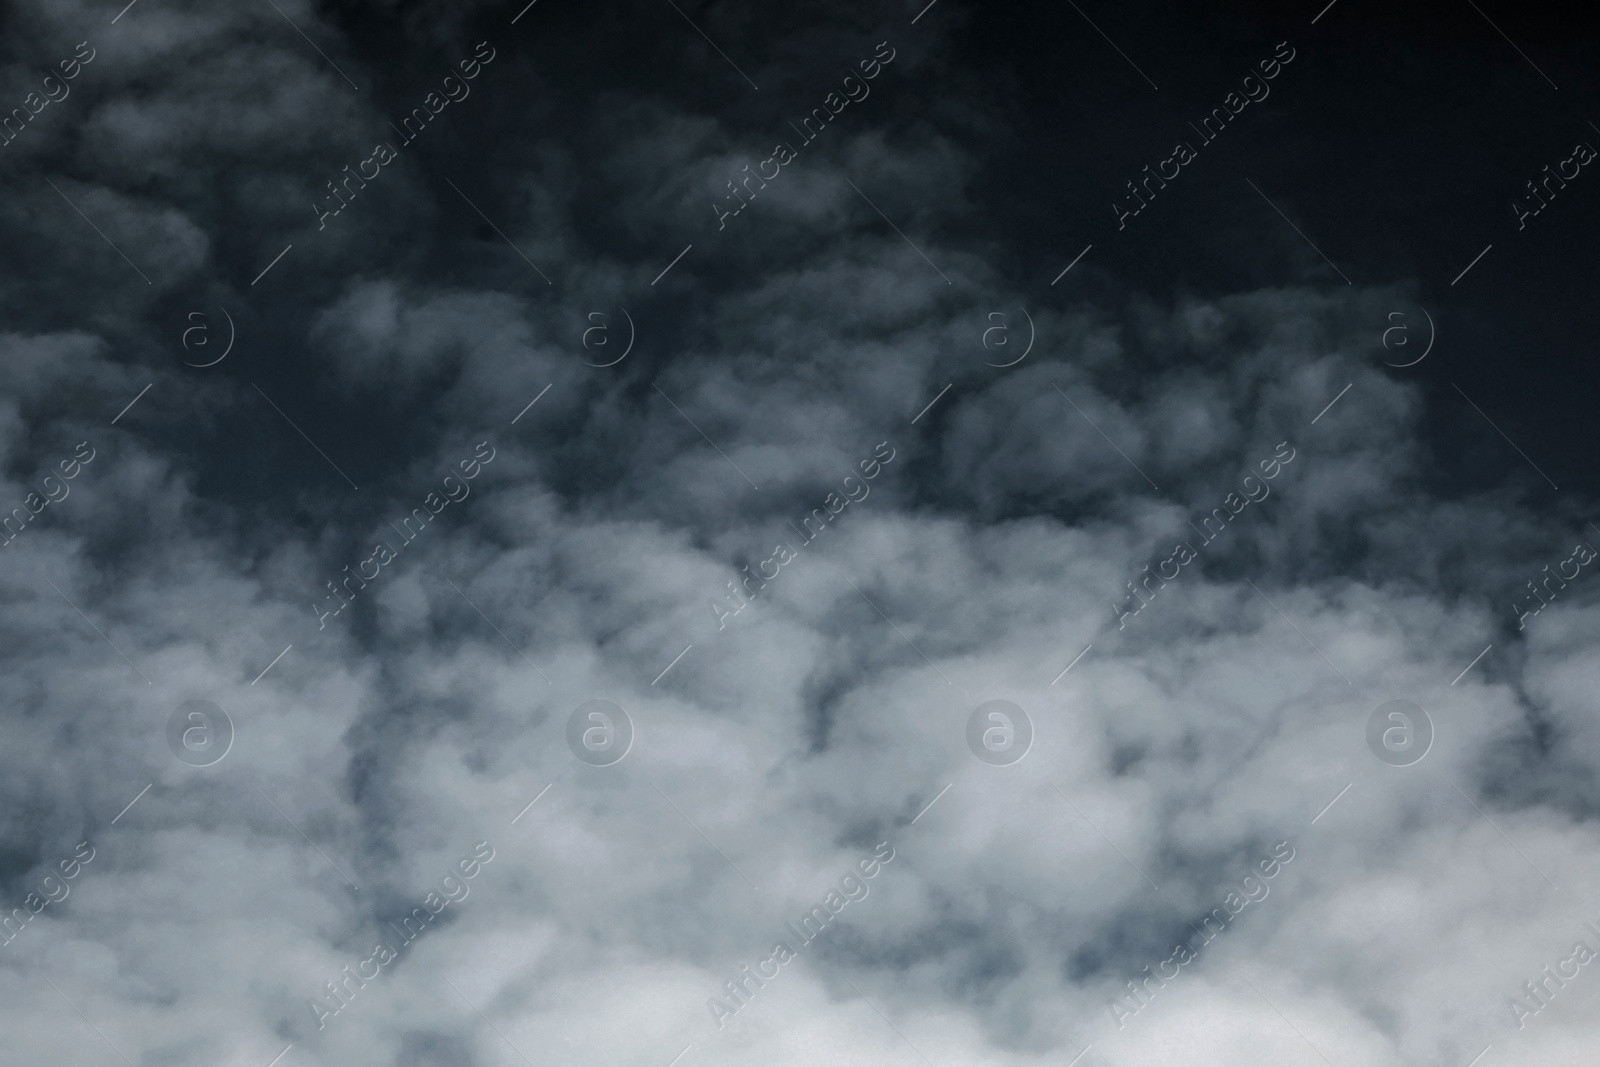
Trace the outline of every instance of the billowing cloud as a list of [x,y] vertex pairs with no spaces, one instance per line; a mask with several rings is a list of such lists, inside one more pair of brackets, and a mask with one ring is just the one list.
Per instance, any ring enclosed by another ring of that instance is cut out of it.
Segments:
[[[489,1067],[520,1062],[953,1064],[1355,1063],[1586,1062],[1595,834],[1591,537],[1579,497],[1530,498],[1531,473],[1450,479],[1439,391],[1417,372],[1384,367],[1377,335],[1421,285],[1407,270],[1346,286],[1317,261],[1202,292],[1087,259],[1055,287],[1018,267],[1040,249],[984,229],[991,152],[1014,152],[1026,71],[975,72],[961,57],[969,11],[754,13],[722,3],[577,14],[554,5],[295,5],[222,11],[142,2],[120,13],[80,5],[19,7],[0,80],[16,102],[85,36],[97,55],[9,145],[3,229],[19,265],[1,287],[4,710],[0,987],[13,1011],[0,1043],[9,1060]],[[731,192],[777,141],[798,149],[772,179]],[[429,106],[468,57],[488,54],[463,98]],[[383,142],[396,153],[373,178],[329,191]],[[859,98],[837,105],[867,58],[892,52]],[[813,143],[791,126],[816,107],[837,114]],[[419,135],[391,126],[420,105],[433,113]],[[1264,247],[1284,238],[1271,214],[1252,233]]]

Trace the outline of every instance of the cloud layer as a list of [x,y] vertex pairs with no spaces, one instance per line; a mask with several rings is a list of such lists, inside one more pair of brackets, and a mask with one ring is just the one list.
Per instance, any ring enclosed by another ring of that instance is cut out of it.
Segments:
[[[1062,1064],[1196,1063],[1465,1064],[1482,1050],[1519,1062],[1588,1063],[1590,974],[1546,979],[1600,917],[1586,890],[1597,870],[1592,579],[1539,583],[1594,536],[1574,495],[1536,502],[1527,470],[1465,489],[1441,483],[1435,396],[1420,375],[1382,366],[1388,312],[1418,307],[1414,277],[1345,285],[1311,257],[1218,294],[1157,285],[1086,258],[1054,288],[1008,264],[1033,253],[981,232],[985,154],[1020,137],[1011,71],[988,77],[953,60],[968,11],[762,13],[725,4],[601,11],[641,19],[586,65],[593,19],[548,5],[160,5],[148,0],[118,14],[85,4],[20,5],[9,18],[1,89],[16,100],[86,37],[97,56],[9,146],[0,229],[20,266],[0,286],[8,386],[0,403],[6,529],[0,867],[10,920],[0,950],[6,1060],[489,1067],[522,1063]],[[731,190],[869,55],[895,58],[723,228]],[[1434,736],[1421,762],[1391,767],[1368,748],[1373,709],[1398,698],[1422,706]],[[968,748],[974,708],[1010,700],[1031,724],[1026,758],[999,766]],[[392,126],[485,46],[496,58],[403,149]],[[225,757],[199,767],[172,751],[224,725],[172,717],[190,700],[213,701],[232,724]],[[398,157],[319,229],[331,182],[388,141]],[[874,849],[894,854],[846,907],[824,902]],[[573,746],[601,749],[631,730],[625,757],[598,767]],[[782,943],[795,955],[761,985],[747,976]],[[789,926],[821,905],[830,922],[809,944]],[[1174,977],[1148,977],[1181,943],[1199,946]],[[570,721],[596,699],[627,717]],[[62,462],[93,455],[61,491]],[[1258,240],[1289,243],[1272,215]]]

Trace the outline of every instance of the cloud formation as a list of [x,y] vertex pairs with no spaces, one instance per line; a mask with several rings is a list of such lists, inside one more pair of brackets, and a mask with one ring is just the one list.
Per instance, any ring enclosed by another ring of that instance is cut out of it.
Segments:
[[[29,514],[0,560],[4,638],[0,904],[27,929],[0,947],[5,1059],[467,1067],[522,1063],[1066,1063],[1284,1063],[1465,1064],[1483,1049],[1524,1062],[1587,1062],[1586,970],[1529,1015],[1526,984],[1588,937],[1599,737],[1592,723],[1594,590],[1576,579],[1523,630],[1507,606],[1587,533],[1581,504],[1537,502],[1510,476],[1464,490],[1438,478],[1437,397],[1420,375],[1380,366],[1385,314],[1418,298],[1411,275],[1345,286],[1316,261],[1214,294],[1167,288],[1087,259],[1054,287],[1009,265],[1032,254],[978,229],[986,151],[1016,134],[1014,77],[962,67],[959,34],[981,11],[820,9],[763,16],[720,2],[669,9],[353,4],[220,9],[142,2],[118,14],[82,4],[18,6],[0,85],[21,92],[87,34],[97,56],[9,147],[0,230],[21,266],[3,284],[0,496]],[[449,107],[324,229],[310,211],[328,181],[487,38],[499,52],[462,107]],[[706,206],[885,39],[894,62],[724,228]],[[1419,763],[1391,767],[1368,751],[1368,717],[1390,699],[1414,700],[1432,718],[1433,746]],[[197,768],[168,749],[169,716],[196,698],[221,706],[236,734],[224,760]],[[626,758],[598,767],[568,750],[568,716],[591,699],[619,705],[635,732]],[[1032,723],[1027,757],[999,767],[968,750],[968,716],[987,700],[1013,701]],[[774,959],[774,932],[821,906],[829,919],[755,996],[741,968]],[[214,368],[185,367],[179,337],[201,310],[220,350],[225,307],[238,345]],[[1231,919],[1158,994],[1142,982],[1221,907]],[[48,508],[25,505],[84,440],[96,456]],[[626,307],[629,356],[601,369],[580,340],[601,311],[619,352]],[[95,851],[58,902],[28,905],[82,841]],[[860,897],[840,879],[883,842],[895,855]],[[1269,855],[1281,861],[1257,907],[1225,903]],[[1026,345],[1023,308],[1036,346],[1003,369],[981,338],[1003,312],[1010,360]],[[642,20],[586,67],[596,25],[624,14]],[[1283,240],[1275,214],[1251,233]]]

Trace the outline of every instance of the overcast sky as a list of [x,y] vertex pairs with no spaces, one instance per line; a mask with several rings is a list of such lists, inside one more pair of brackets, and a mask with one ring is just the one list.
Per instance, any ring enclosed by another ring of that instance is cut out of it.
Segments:
[[0,515],[0,1060],[150,1067],[709,1067],[713,1065],[1450,1067],[1593,1063],[1600,973],[1599,513],[1593,412],[1600,138],[1594,19],[1496,3],[1082,4],[637,2],[17,0],[0,8]]

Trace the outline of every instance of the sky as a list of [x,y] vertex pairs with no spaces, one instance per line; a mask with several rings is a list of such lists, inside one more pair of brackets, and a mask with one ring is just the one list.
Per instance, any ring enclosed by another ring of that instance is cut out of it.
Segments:
[[1594,16],[1492,3],[1120,4],[614,2],[10,0],[0,8],[0,516],[0,1059],[146,1067],[716,1067],[720,1065],[1468,1067],[1592,1064],[1600,996],[1600,653],[1600,478],[1593,463],[1600,122]]

